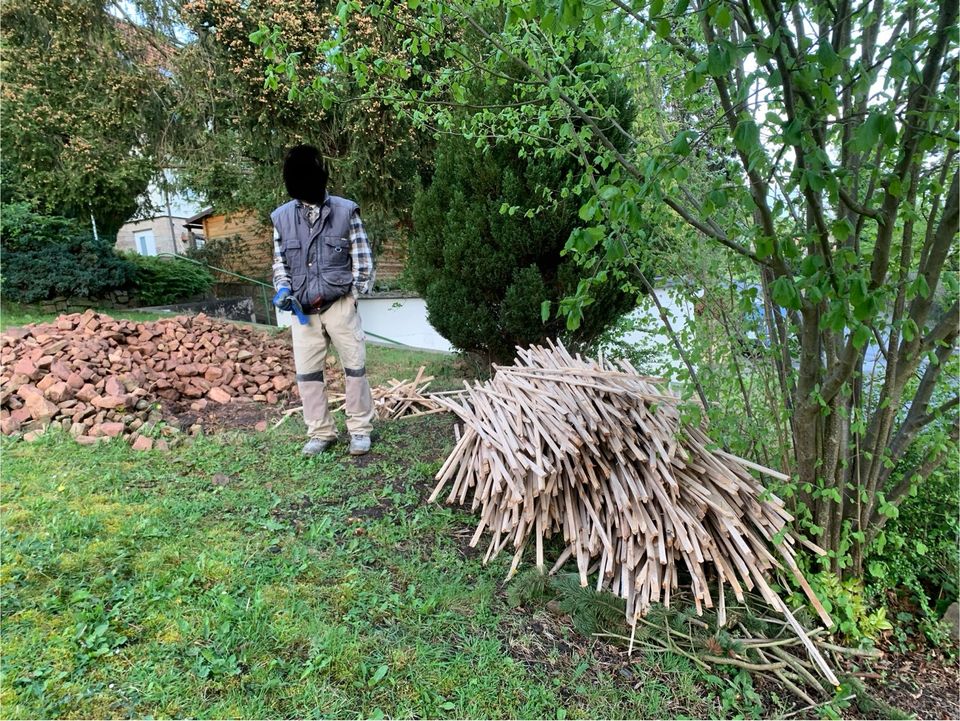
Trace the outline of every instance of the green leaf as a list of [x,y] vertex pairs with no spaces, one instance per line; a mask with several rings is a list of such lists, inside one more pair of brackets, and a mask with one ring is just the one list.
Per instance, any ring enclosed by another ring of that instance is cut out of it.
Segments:
[[903,195],[903,191],[902,182],[899,177],[894,176],[890,176],[888,186],[888,190],[893,197],[901,198]]
[[599,197],[605,201],[609,201],[617,197],[621,194],[621,190],[619,186],[613,185],[604,185],[599,192]]
[[709,192],[707,196],[708,200],[710,200],[716,208],[722,208],[726,206],[728,202],[728,197],[726,191],[722,189],[716,189]]
[[856,129],[852,141],[852,147],[859,152],[865,152],[873,150],[881,140],[888,146],[895,145],[898,135],[895,120],[892,115],[875,111],[869,115],[863,124]]
[[833,222],[831,230],[833,235],[836,240],[841,243],[845,242],[849,238],[855,228],[846,217]]
[[823,268],[824,262],[821,256],[816,255],[812,255],[804,258],[800,265],[800,273],[806,278],[810,278]]
[[595,218],[599,209],[598,202],[596,196],[591,196],[585,204],[583,204],[579,210],[579,217],[585,221],[590,221]]
[[859,350],[863,348],[869,340],[871,336],[871,330],[865,325],[860,325],[856,330],[853,335],[852,341],[855,348]]
[[606,260],[613,263],[623,259],[626,255],[626,248],[623,239],[612,233],[605,241],[606,253]]
[[389,668],[387,664],[382,664],[377,670],[371,678],[368,685],[372,687],[376,685],[387,675]]
[[851,144],[854,150],[861,153],[870,151],[875,148],[879,139],[879,114],[875,112],[870,114],[867,118],[854,132]]
[[855,305],[862,304],[866,299],[869,293],[867,282],[864,276],[861,275],[851,276],[849,288],[851,302]]
[[898,133],[894,116],[888,113],[883,113],[878,116],[878,131],[885,145],[890,146],[896,145]]
[[585,254],[590,252],[603,238],[605,229],[601,226],[584,229],[576,229],[572,231],[569,240],[567,241],[566,248],[571,249],[580,254]]
[[912,342],[916,336],[918,330],[916,322],[912,319],[908,319],[903,325],[902,332],[904,340],[908,342]]
[[807,187],[811,188],[815,192],[820,193],[826,186],[826,182],[823,176],[818,171],[811,169],[806,169],[803,174],[803,179]]
[[690,148],[688,140],[689,136],[693,134],[689,131],[680,131],[671,143],[670,148],[671,152],[677,155],[686,156],[690,154]]
[[703,74],[695,71],[691,71],[687,75],[684,82],[684,93],[687,95],[692,95],[700,89],[706,83],[706,76]]
[[734,142],[737,149],[744,153],[748,154],[759,147],[759,128],[753,119],[744,119],[739,122],[734,133]]
[[877,304],[877,298],[872,294],[868,294],[860,304],[853,303],[853,314],[856,319],[861,321],[865,321],[872,317],[875,313]]
[[716,77],[720,77],[725,75],[733,68],[733,62],[729,47],[718,43],[710,44],[708,52],[707,65],[707,70],[709,74]]
[[783,142],[792,146],[800,146],[802,139],[802,133],[803,127],[801,121],[797,118],[795,118],[783,127]]
[[836,75],[842,70],[843,64],[841,59],[834,50],[831,43],[828,39],[824,39],[820,44],[817,53],[817,58],[826,77],[831,77]]
[[799,310],[801,306],[801,299],[798,291],[792,280],[782,275],[774,281],[771,286],[771,290],[773,299],[777,304],[788,309]]
[[917,540],[915,543],[915,547],[918,554],[922,555],[926,554],[929,549],[922,541]]
[[551,99],[556,102],[560,99],[560,92],[559,77],[555,76],[556,77],[551,78],[548,88],[550,95]]
[[754,244],[757,257],[763,259],[768,257],[773,253],[774,247],[773,239],[766,236],[759,236],[755,239]]
[[732,23],[732,15],[729,9],[725,6],[721,6],[715,15],[714,19],[718,27],[722,29],[726,29],[730,27]]
[[549,320],[551,309],[551,300],[544,300],[541,304],[541,319],[544,324]]

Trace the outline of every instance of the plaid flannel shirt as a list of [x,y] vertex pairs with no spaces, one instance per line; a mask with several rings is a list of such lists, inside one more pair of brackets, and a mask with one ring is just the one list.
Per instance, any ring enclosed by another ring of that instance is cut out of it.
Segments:
[[[362,294],[367,294],[372,289],[375,275],[372,251],[359,212],[355,211],[351,218],[349,236],[353,278],[352,294],[355,298]],[[274,245],[273,284],[276,292],[281,288],[292,289],[291,275],[282,253],[279,231],[274,227],[273,234]],[[320,207],[304,203],[307,213],[307,220],[311,226],[316,222],[320,214]]]

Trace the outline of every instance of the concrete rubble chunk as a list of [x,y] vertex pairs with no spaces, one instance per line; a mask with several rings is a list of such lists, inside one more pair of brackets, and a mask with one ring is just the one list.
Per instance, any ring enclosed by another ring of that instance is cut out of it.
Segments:
[[10,416],[5,418],[0,419],[0,431],[4,435],[11,435],[19,431],[21,427],[21,422],[14,417]]
[[220,387],[213,387],[208,392],[208,397],[212,400],[218,403],[225,404],[230,402],[232,398],[231,395]]
[[30,395],[25,401],[25,407],[29,410],[31,418],[38,421],[48,422],[55,417],[59,409],[55,404],[45,398],[41,395]]
[[57,381],[44,391],[44,397],[54,403],[59,405],[72,399],[74,394],[72,390],[64,381]]
[[132,445],[133,450],[140,451],[147,451],[153,449],[153,439],[147,436],[139,435],[135,440]]
[[104,390],[107,395],[112,396],[121,396],[126,393],[126,389],[120,379],[115,376],[109,376],[105,382]]
[[92,399],[92,403],[96,408],[113,409],[127,406],[127,396],[111,396],[98,396]]
[[124,429],[124,424],[119,422],[106,422],[102,423],[96,424],[91,428],[90,435],[96,436],[115,437],[120,435]]
[[14,365],[13,370],[14,373],[23,375],[33,380],[39,377],[39,370],[32,360],[25,357],[22,358]]

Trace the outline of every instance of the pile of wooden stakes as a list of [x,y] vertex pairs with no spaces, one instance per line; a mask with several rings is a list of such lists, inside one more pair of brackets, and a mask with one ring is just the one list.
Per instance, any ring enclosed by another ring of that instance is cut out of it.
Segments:
[[566,548],[552,561],[551,574],[573,558],[584,586],[595,573],[597,590],[607,589],[625,599],[627,620],[633,627],[654,602],[668,605],[681,583],[689,585],[697,610],[716,607],[720,626],[725,624],[724,587],[728,586],[739,600],[754,589],[788,621],[826,681],[837,686],[837,677],[769,582],[772,574],[788,570],[829,627],[831,621],[799,570],[794,551],[797,540],[788,531],[789,512],[748,470],[786,479],[783,475],[717,449],[701,428],[681,423],[678,401],[623,360],[616,366],[571,356],[561,345],[521,350],[514,366],[498,366],[493,380],[468,386],[460,396],[432,396],[435,403],[454,412],[464,422],[463,434],[439,472],[433,501],[449,486],[448,503],[467,504],[482,517],[470,544],[475,547],[487,529],[493,535],[484,560],[490,560],[509,545],[515,552],[509,575],[514,575],[526,547],[533,541],[537,566],[547,571],[544,540],[561,533]]
[[[434,398],[446,393],[427,393],[434,376],[424,376],[425,367],[421,366],[414,380],[399,381],[391,378],[386,384],[375,387],[371,391],[376,417],[382,420],[408,418],[447,412],[447,408],[440,405]],[[331,393],[328,398],[333,407],[333,412],[345,410],[345,394]],[[460,390],[453,393],[459,394]]]

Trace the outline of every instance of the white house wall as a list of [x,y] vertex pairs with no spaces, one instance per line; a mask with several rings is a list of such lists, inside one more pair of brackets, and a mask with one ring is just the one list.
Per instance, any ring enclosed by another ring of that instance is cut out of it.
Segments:
[[117,235],[116,249],[120,251],[129,251],[138,252],[135,239],[136,233],[148,230],[153,232],[157,253],[177,253],[182,254],[188,249],[187,243],[180,240],[185,231],[184,223],[186,218],[172,218],[173,233],[171,237],[171,219],[166,216],[159,217],[130,222],[122,226]]

